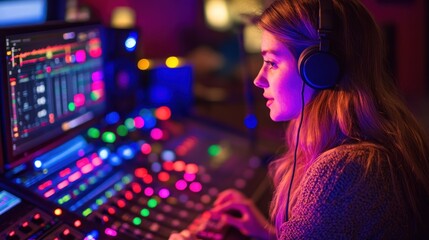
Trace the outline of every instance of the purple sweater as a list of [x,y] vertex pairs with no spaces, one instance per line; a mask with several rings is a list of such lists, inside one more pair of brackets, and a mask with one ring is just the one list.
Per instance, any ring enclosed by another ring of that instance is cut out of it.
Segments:
[[339,147],[324,154],[308,169],[301,183],[301,191],[298,196],[296,204],[292,207],[289,221],[283,223],[280,229],[280,239],[411,239],[413,223],[403,201],[397,201],[392,190],[393,186],[386,159],[379,159],[380,166],[374,166],[365,174],[365,167],[369,156],[368,145],[349,145]]

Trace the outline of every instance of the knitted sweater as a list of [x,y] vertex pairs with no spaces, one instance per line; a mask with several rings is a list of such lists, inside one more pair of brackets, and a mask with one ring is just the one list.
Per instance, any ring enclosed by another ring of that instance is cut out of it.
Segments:
[[[365,173],[365,167],[370,153],[369,149],[370,145],[358,145],[341,146],[325,153],[309,168],[302,180],[297,202],[292,208],[289,220],[283,223],[280,229],[280,239],[411,239],[413,224],[407,209],[401,201],[397,201],[392,190],[393,186],[387,163],[381,159],[376,159],[380,166],[372,166],[369,171]],[[374,157],[379,158],[377,153]]]

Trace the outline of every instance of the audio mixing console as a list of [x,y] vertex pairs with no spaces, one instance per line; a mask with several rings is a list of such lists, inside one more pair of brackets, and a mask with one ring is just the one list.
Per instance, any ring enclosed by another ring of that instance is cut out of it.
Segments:
[[[265,175],[261,160],[253,151],[253,147],[246,137],[189,119],[178,121],[169,119],[171,114],[167,106],[154,109],[142,109],[122,119],[116,112],[108,113],[100,125],[91,128],[51,151],[33,160],[33,169],[15,173],[6,177],[23,190],[22,194],[35,194],[39,200],[48,203],[56,209],[63,209],[82,218],[82,222],[94,224],[104,238],[131,239],[167,239],[171,233],[185,228],[197,217],[210,207],[219,192],[228,188],[236,188],[251,196],[256,196],[266,189]],[[18,223],[24,224],[36,214],[42,215],[44,219],[58,219],[35,208],[29,208],[27,216]],[[201,233],[202,239],[228,239],[226,231],[215,233]],[[79,240],[83,235],[64,224],[54,232],[69,231]],[[22,231],[12,224],[2,234],[10,234]]]

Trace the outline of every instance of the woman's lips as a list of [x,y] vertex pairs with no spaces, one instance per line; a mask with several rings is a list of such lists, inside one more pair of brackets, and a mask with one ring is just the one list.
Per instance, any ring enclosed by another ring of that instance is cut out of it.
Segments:
[[271,106],[269,105],[273,105],[271,104],[275,101],[272,99],[267,99],[266,106],[269,107]]

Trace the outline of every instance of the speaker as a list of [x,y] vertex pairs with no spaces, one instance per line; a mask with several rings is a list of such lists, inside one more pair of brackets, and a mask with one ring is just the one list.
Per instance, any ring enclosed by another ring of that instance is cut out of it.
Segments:
[[137,65],[137,55],[136,51],[139,40],[139,34],[138,29],[134,28],[127,29],[105,28],[105,34],[106,38],[105,45],[105,57],[106,89],[108,97],[108,110],[112,110],[124,113],[132,111],[136,106],[138,104],[136,99],[138,94],[138,83],[140,79],[140,74]]
[[336,57],[330,51],[330,34],[332,30],[332,24],[333,8],[331,0],[319,0],[319,25],[318,29],[319,45],[310,46],[301,53],[298,62],[298,69],[302,79],[309,86],[315,89],[320,90],[332,88],[336,85],[340,77],[340,65]]

